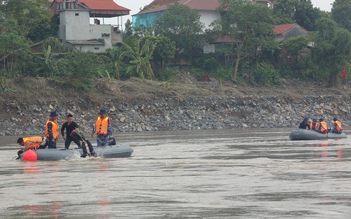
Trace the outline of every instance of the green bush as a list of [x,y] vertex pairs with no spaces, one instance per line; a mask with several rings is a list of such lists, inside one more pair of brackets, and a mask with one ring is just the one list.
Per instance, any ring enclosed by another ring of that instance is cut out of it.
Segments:
[[159,80],[162,81],[167,81],[171,79],[175,76],[175,71],[176,73],[177,68],[165,67],[166,68],[162,68],[156,69],[158,70],[154,72],[155,77]]
[[220,63],[212,56],[205,55],[202,57],[200,57],[193,60],[193,66],[202,70],[210,74],[210,72],[216,71],[220,66]]
[[209,75],[213,77],[214,77],[219,80],[229,81],[231,79],[232,69],[228,67],[224,66],[221,66],[218,68]]
[[261,64],[257,64],[253,69],[253,71],[254,83],[255,83],[261,86],[266,85],[270,83],[277,85],[281,84],[281,78],[278,71],[271,65],[267,63],[259,63]]

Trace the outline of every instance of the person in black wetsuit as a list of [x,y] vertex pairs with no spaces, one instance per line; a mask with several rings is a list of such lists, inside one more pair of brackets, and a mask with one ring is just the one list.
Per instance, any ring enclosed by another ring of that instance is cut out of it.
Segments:
[[304,118],[304,120],[300,123],[299,128],[300,129],[308,129],[309,127],[308,118]]
[[[73,121],[73,115],[69,114],[67,116],[67,122],[64,123],[61,128],[61,133],[65,142],[65,148],[68,149],[72,141],[79,147],[77,148],[81,148],[81,145],[79,140],[75,138],[74,138],[70,135],[73,130],[79,130],[79,127],[77,123]],[[64,132],[66,129],[66,135]]]

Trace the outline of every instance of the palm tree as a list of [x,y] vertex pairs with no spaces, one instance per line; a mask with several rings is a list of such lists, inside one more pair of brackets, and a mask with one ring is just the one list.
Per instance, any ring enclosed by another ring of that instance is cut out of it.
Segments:
[[127,57],[129,58],[129,62],[131,65],[127,68],[126,72],[132,76],[134,75],[140,78],[144,78],[151,79],[154,77],[150,62],[153,58],[153,53],[156,47],[156,44],[151,41],[147,39],[146,40],[142,42],[142,38],[137,38],[139,39],[136,39],[133,46],[129,46],[128,44],[124,43],[122,43],[122,44],[124,48],[124,52],[122,53],[122,57]]

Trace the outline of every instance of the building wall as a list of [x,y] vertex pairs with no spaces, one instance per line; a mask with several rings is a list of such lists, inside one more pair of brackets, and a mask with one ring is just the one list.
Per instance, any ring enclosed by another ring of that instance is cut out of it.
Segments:
[[88,52],[88,51],[92,52],[96,52],[99,53],[103,52],[107,49],[109,48],[105,46],[95,45],[76,45],[72,46],[72,47],[80,51],[84,52]]
[[200,16],[200,21],[205,24],[205,29],[206,29],[210,28],[210,24],[214,21],[220,19],[221,19],[220,13],[217,11],[199,11],[199,13],[201,17]]
[[148,27],[152,26],[154,21],[158,15],[159,15],[164,11],[158,11],[160,12],[155,12],[151,13],[136,15],[132,16],[132,19],[133,27],[137,27],[142,25],[146,27]]
[[89,31],[90,31],[90,27],[89,21],[90,17],[89,15],[89,11],[85,10],[71,9],[66,9],[60,13],[59,37],[64,42],[68,40],[86,40],[91,39]]
[[287,31],[283,34],[285,40],[292,37],[301,36],[306,36],[308,34],[307,31],[300,27],[296,25],[297,26],[294,26]]
[[114,46],[118,43],[122,42],[123,40],[123,34],[119,27],[117,26],[111,26],[111,42],[112,46]]
[[88,34],[89,39],[104,39],[105,41],[105,46],[108,48],[112,47],[111,38],[111,25],[89,25],[89,36]]
[[88,10],[72,9],[65,9],[60,12],[60,22],[58,36],[63,42],[70,41],[68,40],[76,41],[83,40],[100,39],[104,39],[105,44],[104,46],[98,45],[74,45],[73,47],[81,51],[103,52],[107,49],[112,47],[117,43],[122,41],[122,33],[119,29],[112,26],[103,24],[99,25],[94,24],[90,24],[90,15]]

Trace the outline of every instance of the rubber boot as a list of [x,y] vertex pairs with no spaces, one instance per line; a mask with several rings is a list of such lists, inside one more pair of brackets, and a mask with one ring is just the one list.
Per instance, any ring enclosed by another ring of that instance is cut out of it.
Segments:
[[23,150],[19,150],[17,153],[18,157],[15,159],[20,159],[22,154],[23,154],[24,151]]
[[91,145],[90,141],[86,140],[87,143],[89,148],[90,154],[91,156],[96,157],[97,157],[97,155],[94,150],[92,144]]
[[83,155],[82,153],[81,157],[84,158],[89,155],[88,154],[87,152],[85,143],[83,141],[82,145]]

